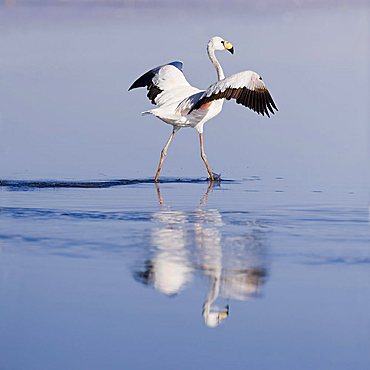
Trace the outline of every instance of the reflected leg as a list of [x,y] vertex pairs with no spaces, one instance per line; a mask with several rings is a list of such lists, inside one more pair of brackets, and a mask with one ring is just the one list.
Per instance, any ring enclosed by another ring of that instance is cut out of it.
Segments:
[[206,205],[208,200],[208,196],[212,187],[213,187],[213,183],[211,180],[208,185],[207,191],[206,192],[203,196],[200,201],[200,209]]
[[160,188],[157,182],[155,182],[155,185],[156,187],[158,200],[160,205],[163,205],[164,203],[163,196],[162,198]]
[[154,181],[157,182],[158,182],[158,178],[161,170],[164,159],[167,153],[168,148],[175,134],[179,129],[178,127],[174,127],[173,131],[170,137],[166,143],[161,153],[160,161],[158,167],[155,177]]
[[205,164],[206,167],[209,174],[209,179],[212,183],[214,181],[214,177],[212,172],[207,161],[206,155],[204,150],[203,141],[203,134],[201,133],[199,133],[200,142],[200,146],[201,156],[202,159]]

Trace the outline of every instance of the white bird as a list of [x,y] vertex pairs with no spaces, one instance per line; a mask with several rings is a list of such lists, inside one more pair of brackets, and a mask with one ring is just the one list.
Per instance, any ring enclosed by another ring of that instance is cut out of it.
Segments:
[[235,99],[237,103],[243,105],[260,114],[270,117],[269,112],[274,114],[274,110],[278,110],[260,75],[252,71],[245,71],[237,73],[225,78],[223,70],[215,55],[215,51],[221,51],[226,50],[233,54],[234,50],[233,44],[217,36],[211,38],[207,45],[208,55],[217,72],[218,81],[210,86],[205,90],[201,90],[190,85],[182,72],[183,62],[175,61],[155,68],[147,72],[139,78],[130,86],[129,90],[141,87],[147,87],[148,92],[147,96],[153,104],[159,107],[147,111],[142,114],[151,114],[173,126],[173,130],[161,153],[160,160],[154,181],[157,182],[167,150],[177,131],[184,127],[193,127],[199,132],[201,157],[207,169],[210,181],[214,181],[214,176],[208,163],[203,144],[203,127],[205,123],[220,113],[225,100]]

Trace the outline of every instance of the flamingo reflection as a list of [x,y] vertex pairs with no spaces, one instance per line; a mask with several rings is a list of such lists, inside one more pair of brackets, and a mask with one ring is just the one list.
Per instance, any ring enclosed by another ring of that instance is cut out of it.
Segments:
[[[153,221],[157,225],[152,232],[150,240],[152,251],[152,256],[145,264],[144,270],[135,273],[136,279],[145,284],[150,285],[160,292],[167,295],[176,295],[189,284],[195,274],[200,274],[209,280],[209,290],[202,308],[202,313],[205,324],[209,327],[217,327],[229,317],[229,300],[236,300],[244,301],[258,294],[259,288],[264,282],[267,275],[266,270],[264,236],[260,226],[254,222],[245,225],[244,233],[235,235],[225,223],[221,214],[217,209],[206,209],[208,199],[213,184],[209,185],[195,212],[188,212],[174,211],[165,203],[158,184],[156,184],[157,194],[161,210],[153,215]],[[220,300],[224,300],[224,304],[216,304]]]
[[153,222],[157,225],[152,232],[150,242],[151,246],[154,251],[152,258],[146,262],[144,271],[135,273],[135,278],[145,284],[151,285],[157,290],[166,295],[173,296],[180,292],[192,279],[193,269],[187,247],[188,243],[186,225],[188,220],[186,213],[178,211],[172,211],[170,207],[165,205],[158,186],[156,183],[159,203],[161,210],[153,215]]

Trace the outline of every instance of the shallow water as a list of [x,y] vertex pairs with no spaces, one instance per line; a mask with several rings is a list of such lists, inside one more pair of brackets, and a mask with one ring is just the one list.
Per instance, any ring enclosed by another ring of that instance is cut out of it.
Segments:
[[[223,183],[210,188],[206,182],[180,183],[173,180],[158,185],[147,183],[88,189],[74,188],[2,188],[0,275],[1,364],[4,369],[97,368],[230,368],[283,368],[322,369],[366,369],[369,364],[368,347],[369,343],[370,233],[368,210],[360,205],[357,193],[337,190],[342,203],[325,196],[325,191],[299,192],[285,188],[286,180],[279,179],[280,186],[267,186],[263,178]],[[305,202],[292,202],[295,196]]]
[[[318,8],[288,6],[214,9],[211,18],[203,8],[179,10],[187,27],[179,28],[176,8],[135,9],[116,6],[50,7],[30,7],[22,6],[0,6],[1,79],[0,98],[1,169],[0,191],[0,369],[239,369],[370,369],[370,249],[368,117],[369,8],[356,2]],[[125,90],[141,72],[169,60],[183,59],[189,80],[207,87],[215,79],[204,52],[204,42],[213,34],[221,34],[235,43],[236,55],[220,57],[227,72],[253,68],[263,75],[280,110],[271,120],[265,120],[234,104],[225,105],[224,112],[205,127],[206,155],[223,180],[209,187],[199,155],[195,132],[182,129],[171,146],[159,185],[152,181],[160,150],[171,129],[158,121],[139,116],[149,105],[142,90],[128,94]],[[165,13],[167,22],[157,22]],[[350,85],[357,94],[347,92]]]

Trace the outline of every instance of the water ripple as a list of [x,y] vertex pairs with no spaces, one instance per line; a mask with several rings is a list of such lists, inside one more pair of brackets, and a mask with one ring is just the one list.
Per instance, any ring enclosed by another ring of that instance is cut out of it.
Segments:
[[78,211],[49,209],[35,208],[22,208],[4,207],[0,207],[0,215],[9,216],[15,218],[26,218],[51,219],[58,219],[65,218],[70,219],[93,220],[100,220],[145,221],[150,221],[152,217],[152,212],[133,211],[117,212],[86,211]]
[[[106,180],[84,181],[65,181],[43,180],[0,180],[0,187],[5,187],[14,190],[27,190],[49,188],[108,188],[118,186],[122,186],[142,184],[150,184],[154,183],[154,179],[150,178],[146,178],[142,179],[118,179]],[[205,178],[163,178],[158,182],[163,183],[207,183],[209,179]],[[221,179],[218,181],[227,182],[235,182],[234,180],[226,179]]]

